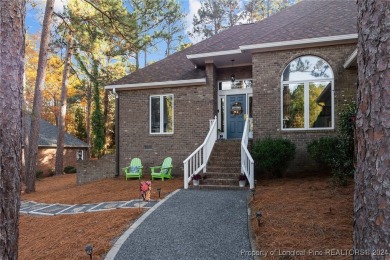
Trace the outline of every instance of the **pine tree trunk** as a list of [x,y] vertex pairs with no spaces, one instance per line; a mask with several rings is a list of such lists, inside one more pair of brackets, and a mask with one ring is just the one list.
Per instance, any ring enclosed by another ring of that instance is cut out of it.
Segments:
[[0,105],[0,259],[17,259],[18,255],[18,242],[19,232],[18,228],[20,203],[21,167],[22,141],[22,92],[24,69],[25,39],[25,0],[1,0],[0,3]]
[[[355,177],[354,232],[354,248],[358,250],[375,250],[371,253],[384,253],[377,250],[386,250],[390,253],[390,171],[390,59],[390,34],[389,19],[390,1],[368,0],[358,0],[358,24],[359,28],[358,57],[358,111],[356,119],[356,134],[358,142],[357,153],[357,168]],[[371,259],[385,259],[384,254],[378,255],[371,254]],[[355,255],[355,259],[365,259],[369,256]]]
[[106,151],[110,143],[110,135],[109,122],[110,124],[109,115],[110,110],[109,105],[109,100],[108,91],[104,91],[104,107],[103,111],[104,123],[104,128],[105,144],[104,148]]
[[67,49],[63,75],[61,92],[60,109],[58,120],[58,126],[57,147],[56,152],[55,175],[63,175],[64,163],[63,157],[64,145],[65,121],[67,106],[67,87],[69,75],[71,64],[71,60],[73,48],[73,37],[71,34],[69,37]]
[[33,105],[33,109],[31,117],[30,135],[29,142],[29,150],[28,161],[26,161],[25,173],[26,181],[26,193],[35,192],[36,168],[38,148],[40,125],[42,103],[42,99],[43,91],[45,83],[45,78],[47,62],[48,51],[48,47],[50,39],[50,26],[53,12],[54,0],[47,0],[46,5],[45,13],[43,22],[40,46],[38,66],[37,75],[35,86],[34,98]]
[[89,159],[91,156],[91,105],[92,99],[91,86],[90,81],[88,81],[87,98],[87,112],[86,110],[87,116],[86,118],[87,134],[88,153],[89,154],[85,157]]
[[29,115],[27,105],[27,104],[24,100],[23,107],[23,133],[24,137],[23,144],[23,156],[22,161],[24,158],[24,163],[22,163],[23,171],[22,180],[25,184],[26,181],[25,174],[25,170],[26,163],[29,159],[28,160],[29,138],[28,123],[29,125],[28,119]]

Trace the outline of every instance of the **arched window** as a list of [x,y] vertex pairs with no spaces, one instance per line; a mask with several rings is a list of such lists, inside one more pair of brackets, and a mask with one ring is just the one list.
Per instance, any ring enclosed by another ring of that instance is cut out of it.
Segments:
[[281,119],[282,129],[286,130],[293,129],[291,130],[330,129],[334,128],[334,97],[333,93],[334,83],[334,79],[333,72],[329,64],[321,58],[314,56],[302,56],[289,63],[283,72],[281,82],[281,91],[282,111]]

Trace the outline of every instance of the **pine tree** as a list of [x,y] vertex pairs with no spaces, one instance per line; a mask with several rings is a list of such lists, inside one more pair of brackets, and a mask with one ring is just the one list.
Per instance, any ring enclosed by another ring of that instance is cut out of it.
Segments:
[[[356,117],[357,157],[357,167],[355,177],[354,230],[354,249],[367,250],[369,259],[386,259],[385,253],[390,251],[390,213],[389,209],[390,193],[390,115],[389,111],[390,105],[390,53],[389,49],[390,43],[390,34],[389,19],[390,1],[370,0],[358,0],[358,103],[358,111]],[[363,256],[356,255],[353,259],[363,259]]]
[[0,3],[0,64],[0,98],[0,259],[17,259],[18,255],[19,219],[21,178],[20,175],[21,170],[22,118],[22,91],[24,70],[25,38],[24,32],[26,5],[25,0],[2,0]]

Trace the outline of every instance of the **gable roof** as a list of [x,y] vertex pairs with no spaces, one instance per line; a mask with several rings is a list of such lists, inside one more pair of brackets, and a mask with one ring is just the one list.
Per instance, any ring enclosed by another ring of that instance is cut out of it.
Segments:
[[[40,122],[40,131],[39,136],[38,147],[53,147],[53,148],[57,147],[57,143],[58,127],[57,127],[46,121],[41,119]],[[72,135],[65,133],[64,136],[64,148],[88,148],[89,146],[88,144],[77,138]],[[30,115],[25,119],[27,120],[27,124],[28,132],[30,131],[31,119]]]
[[164,59],[139,70],[112,83],[105,89],[111,89],[115,87],[140,83],[151,83],[155,85],[159,82],[182,80],[201,79],[205,78],[204,63],[209,58],[220,56],[236,55],[238,62],[251,59],[250,50],[259,51],[259,48],[289,48],[311,44],[330,44],[352,42],[357,42],[357,6],[355,0],[304,0],[265,19],[251,24],[237,25],[192,46],[180,52],[175,53]]

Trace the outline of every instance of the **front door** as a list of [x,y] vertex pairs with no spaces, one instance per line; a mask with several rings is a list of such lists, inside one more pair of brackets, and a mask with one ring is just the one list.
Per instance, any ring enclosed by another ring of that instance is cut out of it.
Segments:
[[244,120],[244,116],[246,113],[246,95],[244,94],[242,95],[231,95],[227,96],[227,110],[226,108],[227,116],[227,138],[230,139],[237,139],[242,138],[242,136],[244,128],[245,121]]

